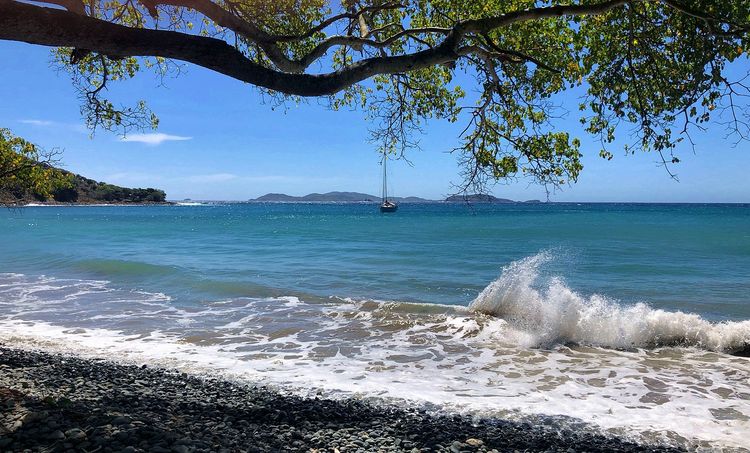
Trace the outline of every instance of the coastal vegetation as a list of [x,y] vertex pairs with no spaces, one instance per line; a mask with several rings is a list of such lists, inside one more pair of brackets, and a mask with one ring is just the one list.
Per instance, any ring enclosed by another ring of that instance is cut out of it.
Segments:
[[58,202],[95,203],[161,203],[166,201],[166,193],[162,190],[151,188],[128,188],[97,181],[75,174],[71,174],[73,179],[73,185],[71,188],[59,190],[53,193],[53,199]]
[[736,139],[750,135],[742,98],[750,93],[745,81],[750,9],[750,1],[680,0],[483,1],[405,0],[280,1],[166,0],[113,1],[43,0],[41,5],[11,0],[0,0],[0,38],[53,47],[57,66],[69,72],[82,100],[81,110],[88,127],[122,131],[158,125],[158,119],[141,99],[124,107],[105,96],[110,85],[152,70],[162,77],[179,71],[181,63],[198,65],[255,86],[275,104],[317,96],[334,109],[360,108],[372,126],[371,137],[382,152],[400,154],[418,145],[417,132],[434,119],[464,124],[455,149],[464,165],[466,186],[521,176],[552,186],[576,181],[582,169],[580,138],[555,128],[555,119],[567,113],[559,108],[563,96],[580,96],[579,117],[585,131],[601,143],[598,153],[603,159],[612,159],[616,150],[654,152],[667,168],[679,162],[678,146],[692,143],[691,134],[705,129],[711,119],[726,126]]
[[72,190],[72,182],[70,175],[52,167],[58,151],[45,151],[22,138],[14,135],[7,129],[0,128],[0,203],[6,204],[18,202],[32,198],[39,200],[45,200],[52,197],[53,192],[60,191],[66,192]]
[[57,150],[47,151],[20,137],[15,136],[7,129],[0,129],[0,203],[5,205],[35,202],[84,203],[144,203],[165,202],[166,196],[164,191],[152,188],[140,189],[127,188],[93,180],[56,167],[56,158],[61,153]]

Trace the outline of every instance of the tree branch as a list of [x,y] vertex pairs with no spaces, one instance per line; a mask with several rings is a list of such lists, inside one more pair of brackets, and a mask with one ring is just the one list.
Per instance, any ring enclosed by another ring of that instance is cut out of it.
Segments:
[[61,6],[68,10],[68,11],[83,15],[86,15],[85,6],[82,0],[33,0],[34,2],[53,4]]
[[305,67],[299,63],[288,58],[275,42],[274,38],[254,23],[243,19],[218,5],[210,0],[148,0],[155,5],[166,5],[190,8],[202,14],[220,26],[231,30],[244,36],[257,44],[280,70],[295,73],[304,71]]
[[299,41],[311,37],[316,33],[324,30],[324,29],[338,21],[345,19],[357,19],[365,13],[376,13],[384,10],[402,8],[406,6],[398,2],[394,2],[376,6],[365,7],[355,12],[349,12],[336,15],[324,20],[317,25],[312,27],[307,31],[301,34],[275,35],[271,35],[271,39],[275,42],[282,42]]
[[534,8],[521,11],[516,11],[498,16],[479,19],[468,20],[459,24],[455,29],[461,33],[485,33],[492,30],[508,26],[514,23],[547,18],[567,16],[581,16],[602,14],[610,10],[624,5],[630,3],[635,3],[646,0],[610,0],[601,3],[578,5],[566,5]]
[[[310,37],[338,20],[359,18],[363,13],[400,7],[400,3],[388,3],[334,16],[298,35],[271,35],[255,24],[236,15],[210,0],[142,0],[149,4],[174,6],[194,9],[220,26],[233,30],[258,46],[279,70],[269,68],[255,62],[223,40],[173,31],[128,27],[83,15],[80,0],[49,0],[45,2],[67,7],[68,11],[36,6],[12,0],[0,0],[0,39],[12,40],[57,47],[64,46],[85,49],[112,57],[143,56],[156,56],[193,63],[257,86],[291,95],[320,96],[333,94],[377,74],[395,74],[454,62],[459,56],[459,48],[466,35],[481,34],[519,22],[556,17],[601,14],[627,4],[651,1],[659,2],[684,14],[698,17],[696,12],[684,8],[672,0],[609,0],[593,4],[548,6],[513,12],[494,17],[468,20],[456,23],[453,28],[428,27],[402,30],[382,40],[353,36],[329,36],[298,60],[291,60],[278,45],[276,41],[291,41]],[[385,48],[402,38],[434,32],[445,36],[441,44],[431,48],[402,55],[389,56],[385,55],[363,59],[337,71],[316,75],[302,73],[315,61],[322,57],[331,47],[338,46]],[[556,70],[528,55],[514,50],[492,49],[531,62],[549,70]],[[460,53],[466,54],[472,48],[467,46]]]
[[322,96],[334,94],[352,85],[378,74],[390,74],[420,69],[455,61],[458,56],[455,50],[458,42],[453,35],[446,38],[441,45],[434,48],[406,55],[379,57],[364,59],[342,70],[320,75],[286,73],[267,68],[248,59],[240,52],[222,40],[170,31],[131,28],[61,10],[30,5],[10,0],[0,0],[0,39],[11,40],[56,47],[72,47],[88,49],[112,57],[145,56],[156,56],[193,63],[254,85],[291,95],[308,96]]
[[693,9],[672,0],[661,0],[662,3],[675,10],[687,15],[704,21],[710,24],[712,22],[726,24],[744,32],[750,31],[750,26],[746,25],[733,23],[729,21],[715,17],[706,13]]

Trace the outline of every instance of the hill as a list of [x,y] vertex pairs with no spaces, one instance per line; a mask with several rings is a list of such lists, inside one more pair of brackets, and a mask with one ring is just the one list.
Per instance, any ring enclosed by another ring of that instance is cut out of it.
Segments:
[[466,195],[454,195],[450,196],[445,199],[446,202],[453,202],[476,203],[515,203],[515,201],[509,199],[499,198],[493,196],[488,194],[468,194]]
[[80,175],[64,171],[66,173],[70,174],[73,179],[73,187],[66,189],[60,189],[53,192],[53,198],[55,202],[76,203],[164,203],[166,199],[166,193],[162,190],[151,188],[127,188],[93,180]]
[[284,194],[276,193],[269,193],[255,199],[248,201],[271,202],[291,202],[296,201],[301,197],[296,197]]
[[[369,202],[380,202],[381,197],[364,193],[335,191],[326,193],[313,193],[302,196],[294,196],[278,193],[269,193],[254,199],[247,200],[250,202],[264,202],[295,203],[318,202],[348,203]],[[519,203],[513,200],[500,198],[487,194],[468,194],[466,195],[453,195],[446,198],[443,202],[454,203]],[[400,203],[432,203],[437,201],[416,197],[410,196],[408,197],[392,197],[393,200]],[[540,202],[537,200],[530,200],[526,203],[535,203]]]
[[122,204],[165,203],[166,193],[162,190],[151,188],[127,188],[93,180],[66,170],[56,168],[54,169],[69,179],[70,183],[68,187],[53,190],[51,200],[34,193],[26,193],[0,194],[0,202],[4,199],[9,200],[14,203],[30,203],[34,202],[51,203],[103,204]]
[[[368,194],[355,192],[343,192],[336,191],[321,194],[319,193],[313,193],[303,196],[291,196],[286,194],[270,193],[248,201],[252,202],[336,202],[341,203],[372,202],[380,202],[380,197]],[[410,203],[427,202],[432,201],[417,197],[395,197],[394,200],[398,202]]]

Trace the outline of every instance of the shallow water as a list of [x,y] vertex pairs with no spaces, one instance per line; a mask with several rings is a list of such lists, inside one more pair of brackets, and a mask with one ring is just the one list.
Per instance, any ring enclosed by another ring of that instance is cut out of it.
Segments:
[[0,341],[72,351],[89,355],[146,361],[269,383],[297,392],[391,398],[434,407],[558,423],[588,423],[593,427],[642,441],[695,447],[740,449],[750,431],[750,359],[728,354],[745,349],[750,340],[750,205],[403,205],[396,215],[379,215],[372,205],[231,205],[206,206],[29,208],[0,213]]

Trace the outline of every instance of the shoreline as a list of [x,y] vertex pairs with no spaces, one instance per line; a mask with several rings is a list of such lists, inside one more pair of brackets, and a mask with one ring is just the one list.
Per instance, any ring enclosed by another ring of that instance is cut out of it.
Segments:
[[[81,203],[47,202],[13,203],[3,205],[12,209],[28,207],[131,207],[166,206],[189,206],[232,205],[238,204],[243,205],[378,205],[380,201],[267,201],[245,200],[207,200],[205,201],[174,201],[139,203]],[[634,206],[716,206],[739,207],[745,208],[750,207],[750,202],[616,202],[583,202],[561,201],[527,202],[522,201],[504,202],[493,202],[427,200],[423,201],[402,201],[398,204],[409,205],[471,205],[490,206],[549,205],[568,206],[595,205]]]
[[132,203],[119,203],[115,202],[109,203],[75,203],[53,202],[37,202],[13,204],[8,206],[14,208],[37,207],[128,207],[132,206],[136,207],[143,206],[175,206],[180,204],[178,202],[165,202]]
[[446,413],[429,413],[422,409],[399,407],[351,398],[342,399],[302,398],[252,384],[240,384],[216,378],[190,375],[174,370],[116,363],[67,355],[11,348],[0,343],[0,451],[114,451],[133,452],[270,451],[338,452],[399,451],[487,452],[496,451],[680,451],[672,448],[636,444],[623,439],[599,435],[584,429],[561,428],[552,424],[537,424]]

